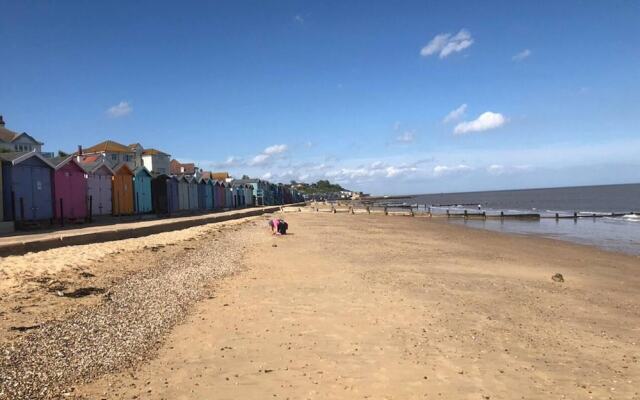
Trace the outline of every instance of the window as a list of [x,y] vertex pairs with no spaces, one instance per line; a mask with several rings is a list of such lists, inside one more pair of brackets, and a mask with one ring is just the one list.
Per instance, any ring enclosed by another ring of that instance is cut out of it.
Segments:
[[113,161],[117,161],[118,157],[117,154],[111,154],[111,158]]

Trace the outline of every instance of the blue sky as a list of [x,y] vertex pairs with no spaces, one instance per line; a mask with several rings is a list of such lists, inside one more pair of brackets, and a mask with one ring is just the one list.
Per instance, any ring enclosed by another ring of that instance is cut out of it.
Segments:
[[439,2],[307,1],[247,2],[48,2],[0,0],[0,111],[10,129],[27,132],[45,142],[45,151],[74,150],[78,144],[88,146],[106,139],[158,148],[183,161],[195,161],[206,169],[224,170],[277,181],[331,179],[353,189],[380,194],[416,193],[634,182],[640,181],[640,5],[633,1]]

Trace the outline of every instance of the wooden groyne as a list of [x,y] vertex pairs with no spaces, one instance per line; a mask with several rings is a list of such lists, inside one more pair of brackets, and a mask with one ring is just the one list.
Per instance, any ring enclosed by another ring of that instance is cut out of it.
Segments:
[[377,205],[362,203],[355,205],[350,205],[342,203],[318,203],[310,205],[311,211],[333,213],[370,214],[395,215],[420,217],[439,218],[444,218],[486,220],[511,220],[534,221],[545,219],[553,219],[557,220],[566,219],[589,219],[611,217],[621,217],[625,215],[640,215],[640,213],[635,212],[621,213],[593,213],[575,212],[569,215],[557,213],[554,215],[545,215],[538,213],[488,213],[485,211],[473,211],[465,210],[454,212],[448,209],[443,213],[432,213],[432,206],[419,204],[409,205],[398,205],[394,204],[388,205],[383,204]]

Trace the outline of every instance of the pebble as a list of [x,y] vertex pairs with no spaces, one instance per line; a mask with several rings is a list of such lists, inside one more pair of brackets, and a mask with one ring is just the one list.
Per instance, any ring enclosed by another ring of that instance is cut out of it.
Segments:
[[[69,386],[90,381],[101,375],[125,369],[151,356],[169,330],[184,318],[191,305],[210,295],[210,291],[203,287],[202,283],[235,273],[241,268],[242,248],[248,244],[249,235],[239,232],[225,234],[213,247],[209,238],[189,244],[197,245],[198,251],[186,251],[164,258],[159,264],[126,278],[111,288],[103,302],[95,306],[84,308],[66,319],[46,323],[14,343],[0,346],[0,399],[49,399],[58,398],[66,392]],[[142,259],[135,262],[146,262]]]

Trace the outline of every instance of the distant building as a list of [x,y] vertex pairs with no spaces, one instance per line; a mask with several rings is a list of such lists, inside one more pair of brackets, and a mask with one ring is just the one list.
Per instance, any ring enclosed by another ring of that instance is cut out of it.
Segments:
[[170,174],[170,154],[164,152],[153,148],[146,149],[139,143],[128,145],[135,152],[136,168],[143,166],[153,174]]
[[172,159],[169,164],[170,175],[183,175],[191,177],[200,178],[200,171],[198,167],[196,167],[194,163],[182,163],[177,160]]
[[85,149],[79,146],[78,154],[80,161],[93,162],[102,158],[113,168],[122,163],[126,163],[131,170],[144,166],[151,172],[155,174],[167,174],[169,171],[169,165],[170,155],[159,150],[153,149],[146,149],[139,143],[132,144],[127,146],[111,140],[107,140]]
[[38,141],[27,133],[18,133],[5,128],[5,123],[3,118],[0,114],[0,149],[13,152],[30,152],[34,150],[40,154],[43,143]]
[[211,179],[219,181],[228,182],[232,179],[231,175],[227,172],[211,172]]
[[126,163],[130,170],[136,169],[136,152],[129,147],[111,140],[107,140],[92,146],[84,149],[80,146],[78,150],[78,158],[82,159],[89,158],[93,159],[101,157],[113,168],[122,163]]

